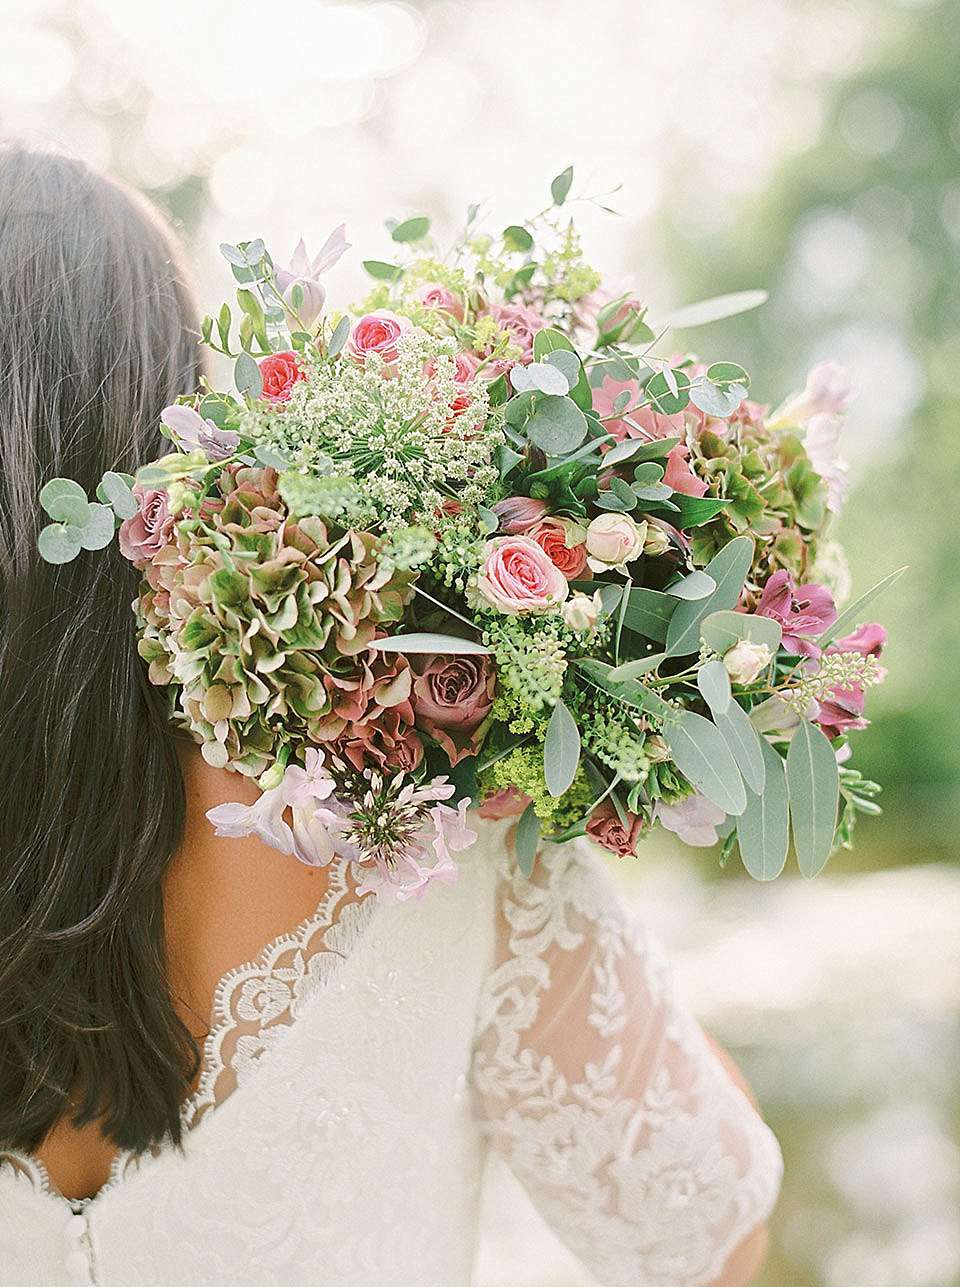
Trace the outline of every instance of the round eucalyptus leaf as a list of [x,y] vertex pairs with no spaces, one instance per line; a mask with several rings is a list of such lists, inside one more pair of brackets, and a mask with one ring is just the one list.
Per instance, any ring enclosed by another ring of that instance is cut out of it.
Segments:
[[257,401],[261,396],[263,389],[263,379],[258,365],[248,352],[243,351],[238,355],[235,365],[234,378],[237,389],[243,394],[247,395],[251,401]]
[[41,490],[39,498],[42,507],[55,522],[83,526],[87,519],[89,504],[85,490],[72,479],[55,478],[49,481]]
[[563,371],[550,364],[544,362],[532,364],[526,367],[525,371],[529,381],[528,388],[533,388],[545,394],[555,396],[565,396],[570,390],[572,384]]
[[690,401],[700,410],[708,415],[722,418],[730,415],[738,408],[746,393],[744,386],[734,384],[728,387],[722,387],[705,377],[701,377],[693,382],[690,391]]
[[[571,389],[579,380],[582,368],[580,360],[576,353],[561,349],[555,349],[545,356],[544,361],[560,370],[566,377]],[[628,397],[630,391],[625,391]]]
[[647,383],[645,390],[648,401],[654,410],[666,415],[672,415],[685,409],[689,402],[690,379],[682,370],[672,370],[669,377],[663,372],[656,373]]
[[102,488],[104,503],[110,505],[118,517],[122,520],[133,518],[139,510],[139,503],[130,486],[121,475],[113,471],[107,471],[104,475],[98,490],[98,496]]
[[70,562],[80,553],[81,543],[75,534],[75,529],[71,529],[62,524],[50,524],[40,531],[38,542],[38,551],[44,560],[52,564],[62,564]]
[[87,524],[77,529],[76,535],[83,549],[94,550],[106,547],[113,539],[115,528],[114,512],[111,508],[98,504],[90,504]]
[[571,399],[565,396],[544,396],[536,400],[532,413],[526,423],[525,430],[530,441],[550,456],[565,455],[575,450],[581,443],[587,431],[587,423],[582,411]]
[[725,387],[736,384],[741,385],[748,391],[750,384],[750,377],[746,370],[738,364],[730,362],[717,362],[710,365],[706,372],[706,378],[715,384]]

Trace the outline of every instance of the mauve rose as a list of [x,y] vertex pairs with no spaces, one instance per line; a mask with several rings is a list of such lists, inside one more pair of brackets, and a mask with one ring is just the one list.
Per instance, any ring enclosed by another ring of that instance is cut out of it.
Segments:
[[499,820],[518,816],[522,814],[530,803],[530,797],[520,792],[514,787],[505,787],[486,797],[476,810],[478,816],[494,820]]
[[362,362],[369,353],[376,353],[389,365],[398,359],[397,341],[402,333],[412,329],[412,323],[406,318],[398,316],[388,310],[382,309],[363,316],[354,326],[345,346],[346,351]]
[[629,827],[625,827],[609,797],[600,803],[594,810],[586,826],[586,834],[598,844],[621,857],[637,856],[637,845],[644,827],[643,816],[627,813]]
[[166,545],[172,541],[175,522],[175,517],[169,513],[166,491],[146,491],[136,482],[132,488],[140,503],[139,511],[134,517],[123,522],[119,530],[119,546],[124,557],[137,565],[146,564]]
[[412,702],[416,725],[439,743],[454,765],[463,757],[477,753],[481,726],[490,712],[494,700],[495,674],[491,660],[484,656],[461,655],[457,656],[430,654],[410,658],[414,676]]
[[450,313],[458,322],[463,322],[465,311],[463,301],[448,288],[439,283],[426,283],[414,292],[413,298],[428,308]]
[[544,517],[548,507],[545,501],[524,496],[509,497],[494,503],[491,508],[500,520],[500,530],[509,535],[524,534]]
[[490,311],[490,315],[502,330],[509,331],[514,342],[520,349],[520,362],[526,364],[533,360],[534,337],[538,331],[544,329],[545,323],[541,315],[535,310],[522,304],[509,303],[495,307]]
[[545,611],[560,604],[567,597],[567,580],[539,544],[525,535],[499,537],[487,543],[485,556],[477,580],[478,592],[498,611],[509,614]]
[[537,542],[568,580],[581,578],[587,566],[586,529],[570,520],[554,517],[544,517],[525,533],[529,538]]
[[283,351],[262,359],[259,364],[263,385],[262,399],[269,402],[284,404],[289,400],[296,382],[304,378],[304,373],[299,363],[296,353],[289,351]]

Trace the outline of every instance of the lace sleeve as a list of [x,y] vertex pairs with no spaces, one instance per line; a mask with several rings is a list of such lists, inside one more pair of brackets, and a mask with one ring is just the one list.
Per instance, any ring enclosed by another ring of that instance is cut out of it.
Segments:
[[776,1140],[710,1051],[700,1027],[675,1002],[663,953],[623,912],[601,864],[584,844],[543,847],[531,880],[503,870],[498,958],[481,997],[473,1071],[474,1091],[491,1138],[554,1231],[606,1287],[703,1287],[718,1278],[729,1255],[769,1214],[778,1193],[782,1163]]

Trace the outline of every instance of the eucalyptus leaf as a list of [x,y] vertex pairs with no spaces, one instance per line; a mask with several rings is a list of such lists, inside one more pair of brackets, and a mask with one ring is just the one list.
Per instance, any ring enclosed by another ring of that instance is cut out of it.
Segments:
[[350,318],[345,314],[337,323],[331,336],[327,349],[327,358],[335,358],[341,353],[350,333]]
[[714,499],[708,496],[698,497],[674,491],[671,497],[671,507],[679,512],[679,517],[670,518],[673,523],[684,531],[707,522],[725,509],[728,504],[728,500]]
[[228,243],[221,243],[219,247],[221,253],[226,260],[233,265],[240,266],[246,265],[246,256],[239,248]]
[[767,645],[773,657],[779,648],[782,635],[782,626],[771,618],[751,613],[741,613],[728,610],[712,612],[701,624],[701,640],[713,651],[722,655],[742,640]]
[[714,715],[714,723],[729,748],[749,789],[759,793],[763,789],[765,773],[761,739],[743,708],[733,700],[724,713]]
[[664,371],[654,374],[645,386],[646,398],[654,410],[665,415],[672,415],[684,410],[689,402],[690,378],[680,369],[671,371],[669,380]]
[[525,429],[530,441],[551,456],[563,455],[573,451],[580,445],[587,431],[587,423],[582,411],[569,397],[545,395],[536,399],[533,411],[526,422]]
[[490,650],[476,641],[455,636],[436,633],[410,633],[386,638],[375,639],[367,646],[371,649],[382,652],[395,652],[403,654],[417,654],[434,653],[442,655],[490,655]]
[[508,250],[523,253],[527,252],[533,248],[534,239],[527,229],[519,225],[511,225],[503,230],[502,237],[504,245]]
[[716,554],[704,571],[716,582],[716,589],[703,599],[681,602],[671,619],[666,640],[666,650],[671,656],[683,656],[699,651],[701,623],[711,612],[735,607],[753,560],[754,546],[750,537],[741,536],[733,539]]
[[552,713],[547,729],[544,747],[545,780],[549,793],[556,798],[563,795],[570,787],[575,777],[580,758],[581,740],[576,721],[562,700],[558,700]]
[[42,507],[50,517],[57,523],[83,526],[87,520],[89,509],[89,503],[86,492],[83,487],[72,479],[53,478],[40,491],[39,500]]
[[746,807],[746,791],[737,763],[715,724],[701,716],[686,710],[665,725],[664,735],[670,747],[671,756],[680,771],[695,788],[729,814],[740,815]]
[[546,364],[556,367],[566,377],[569,389],[574,388],[579,380],[582,373],[582,365],[579,357],[576,353],[562,349],[556,349],[548,353],[543,360]]
[[571,341],[561,332],[552,327],[545,327],[534,334],[534,359],[539,362],[548,359],[550,354],[562,352],[569,353],[576,357],[579,367],[579,373],[569,396],[583,411],[592,410],[592,394],[586,372],[580,361],[579,355]]
[[841,613],[831,627],[818,638],[817,642],[822,649],[838,638],[842,638],[849,629],[860,624],[860,615],[864,610],[877,596],[894,583],[908,570],[905,565],[886,576]]
[[665,587],[665,593],[673,597],[690,601],[702,600],[713,593],[717,588],[716,582],[712,576],[705,572],[698,570],[694,570],[678,581]]
[[517,392],[537,391],[547,395],[564,396],[570,391],[571,383],[563,372],[550,364],[545,362],[513,367],[511,380]]
[[535,812],[532,800],[518,822],[516,838],[516,850],[518,867],[522,875],[529,878],[532,873],[536,858],[537,845],[540,837],[540,820]]
[[746,808],[737,821],[737,841],[744,867],[751,876],[762,881],[772,880],[780,874],[785,864],[789,845],[789,800],[783,759],[766,740],[762,739],[760,745],[765,767],[765,782],[759,793],[748,789]]
[[416,242],[426,237],[430,227],[430,221],[428,217],[421,216],[408,219],[400,223],[393,228],[391,235],[394,242],[401,243]]
[[609,678],[613,681],[636,679],[654,669],[666,658],[666,654],[662,652],[649,654],[645,657],[628,662],[614,668],[610,673]]
[[800,872],[810,879],[825,866],[832,849],[839,801],[839,772],[834,751],[823,732],[803,718],[791,741],[786,760],[786,772],[790,801],[793,840]]
[[478,505],[477,512],[483,526],[484,534],[488,536],[496,532],[499,526],[499,516],[492,510],[482,505]]
[[45,561],[52,564],[65,564],[76,558],[82,548],[75,529],[59,523],[45,526],[38,535],[38,552]]
[[614,670],[619,669],[593,659],[576,659],[573,664],[597,687],[626,704],[662,720],[667,720],[675,717],[675,711],[654,692],[633,680],[616,680],[612,678]]
[[626,614],[625,623],[627,628],[647,638],[663,643],[666,639],[670,623],[681,601],[664,593],[643,587],[632,587],[629,593],[629,603]]
[[554,178],[551,184],[551,196],[555,205],[559,207],[563,205],[569,193],[573,178],[573,167],[569,166]]
[[377,280],[392,282],[398,279],[404,271],[400,266],[377,260],[363,260],[362,265],[367,274]]
[[679,444],[680,438],[669,438],[647,442],[641,439],[628,439],[611,448],[604,456],[604,465],[611,467],[627,463],[666,457],[670,450]]
[[263,391],[263,379],[258,365],[248,352],[243,351],[239,354],[235,363],[234,376],[235,385],[240,393],[246,396],[252,401],[258,401]]
[[700,410],[709,416],[723,418],[728,416],[737,410],[746,395],[746,391],[742,386],[734,385],[727,389],[720,387],[702,375],[692,382],[690,390],[690,401]]
[[730,707],[732,697],[730,679],[721,661],[713,660],[703,664],[697,671],[697,686],[714,717],[726,714]]
[[686,306],[676,310],[664,319],[664,325],[677,329],[691,328],[737,315],[755,308],[765,303],[768,297],[767,292],[762,290],[748,290],[718,296]]
[[94,503],[89,506],[88,521],[77,531],[77,536],[83,549],[94,550],[104,548],[111,543],[116,529],[114,511],[107,506]]
[[131,486],[121,474],[114,471],[106,471],[98,488],[98,496],[102,494],[103,503],[110,505],[118,518],[124,520],[133,518],[139,512],[139,501],[132,491]]
[[743,386],[744,392],[750,388],[750,377],[746,370],[738,364],[730,362],[717,362],[710,365],[706,372],[706,378],[713,383],[722,387],[730,387],[736,385]]
[[254,449],[254,456],[259,463],[267,467],[280,471],[287,469],[293,463],[292,458],[274,447],[258,443]]

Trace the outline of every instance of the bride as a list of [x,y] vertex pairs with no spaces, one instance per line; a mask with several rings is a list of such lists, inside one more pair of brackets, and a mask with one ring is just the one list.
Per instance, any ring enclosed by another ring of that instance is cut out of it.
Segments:
[[490,1144],[503,1155],[549,1223],[602,1284],[656,1287],[738,1287],[756,1272],[780,1175],[780,1152],[731,1062],[674,1001],[668,968],[656,947],[623,913],[589,847],[544,845],[529,881],[511,863],[509,823],[484,821],[453,886],[432,885],[423,900],[385,907],[360,894],[347,861],[310,869],[251,838],[215,838],[204,815],[219,804],[260,794],[249,780],[206,766],[191,743],[175,739],[136,651],[130,567],[115,549],[54,568],[36,555],[40,486],[57,473],[93,489],[105,468],[128,471],[157,454],[160,410],[200,383],[197,317],[169,233],[142,200],[71,160],[9,146],[0,151],[0,927],[0,1281],[7,1287],[191,1287],[196,1286],[463,1287],[471,1281],[483,1156]]

